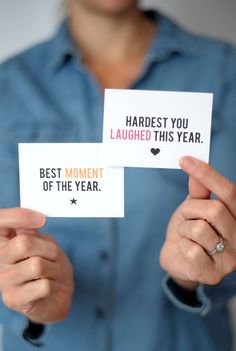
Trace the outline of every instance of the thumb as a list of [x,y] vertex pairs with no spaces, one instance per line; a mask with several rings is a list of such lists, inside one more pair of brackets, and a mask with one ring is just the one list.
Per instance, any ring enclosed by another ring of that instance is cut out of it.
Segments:
[[181,168],[188,174],[189,174],[189,181],[188,185],[189,191],[189,196],[190,198],[201,199],[209,199],[211,194],[211,193],[208,188],[207,188],[201,183],[197,180],[198,172],[199,172],[198,167],[193,168],[196,164],[196,160],[198,165],[198,160],[193,158],[194,157],[185,156],[180,159],[179,163]]
[[35,232],[35,229],[41,228],[45,223],[45,217],[41,214],[37,212],[28,209],[20,208],[5,208],[0,210],[0,245],[5,243],[10,240],[15,236],[18,229],[23,228],[27,231],[31,231]]
[[191,198],[198,199],[209,199],[210,197],[211,192],[195,179],[194,178],[190,176],[189,179],[188,187],[189,189],[189,194]]

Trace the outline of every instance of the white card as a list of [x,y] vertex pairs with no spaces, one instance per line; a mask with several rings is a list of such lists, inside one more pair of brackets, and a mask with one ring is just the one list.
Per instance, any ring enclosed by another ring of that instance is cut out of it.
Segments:
[[206,162],[209,162],[209,153],[213,94],[207,93],[170,92],[158,91],[126,90],[112,89],[105,90],[104,123],[103,129],[104,157],[105,162],[110,166],[137,167],[166,168],[179,168],[179,159],[185,155],[190,155],[198,158]]
[[115,168],[105,167],[101,159],[103,149],[102,144],[78,143],[66,143],[62,144],[44,143],[26,144],[19,144],[20,195],[21,207],[28,208],[38,211],[50,217],[124,217],[124,172],[123,168]]

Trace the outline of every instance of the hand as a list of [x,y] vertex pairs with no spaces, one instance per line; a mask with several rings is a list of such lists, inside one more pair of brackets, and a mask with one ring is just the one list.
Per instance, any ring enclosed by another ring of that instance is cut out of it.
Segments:
[[72,268],[69,261],[52,237],[38,232],[45,222],[44,216],[36,212],[26,209],[17,208],[13,209],[0,209],[0,286],[3,301],[6,306],[27,316],[31,321],[39,323],[47,323],[59,321],[66,317],[70,309],[71,302],[73,291],[73,283]]
[[[184,157],[180,163],[181,168],[190,176],[189,181],[189,194],[186,200],[181,204],[172,217],[169,223],[166,239],[161,251],[160,258],[160,262],[163,269],[167,271],[178,284],[187,289],[194,289],[198,283],[202,283],[213,285],[218,283],[229,273],[236,269],[236,186],[230,181],[217,172],[210,166],[199,160],[190,157]],[[220,240],[220,234],[224,242],[225,248],[224,252],[215,254],[212,256],[206,253],[215,248]],[[210,193],[216,195],[217,199],[210,199]]]

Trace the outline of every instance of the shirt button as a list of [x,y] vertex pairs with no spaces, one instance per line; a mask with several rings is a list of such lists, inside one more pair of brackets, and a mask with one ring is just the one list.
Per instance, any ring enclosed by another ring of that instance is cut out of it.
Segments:
[[95,310],[94,310],[96,318],[100,319],[104,319],[105,317],[105,312],[103,308],[99,306],[95,307]]
[[100,254],[100,259],[103,261],[107,261],[109,259],[109,255],[108,252],[105,251],[101,251]]

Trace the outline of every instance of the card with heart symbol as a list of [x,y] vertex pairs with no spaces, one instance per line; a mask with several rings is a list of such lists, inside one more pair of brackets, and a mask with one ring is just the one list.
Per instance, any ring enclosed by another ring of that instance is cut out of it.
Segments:
[[209,162],[209,155],[213,94],[209,93],[200,93],[134,90],[106,89],[105,92],[104,115],[103,136],[104,152],[104,162],[110,166],[137,167],[164,168],[179,168],[179,159],[185,155],[190,155],[198,158],[206,162]]
[[124,217],[124,175],[123,168],[117,167],[106,167],[101,159],[103,148],[101,143],[96,144],[88,143],[28,143],[26,144],[19,144],[19,162],[20,184],[20,193],[21,207],[27,208],[41,212],[49,217]]

